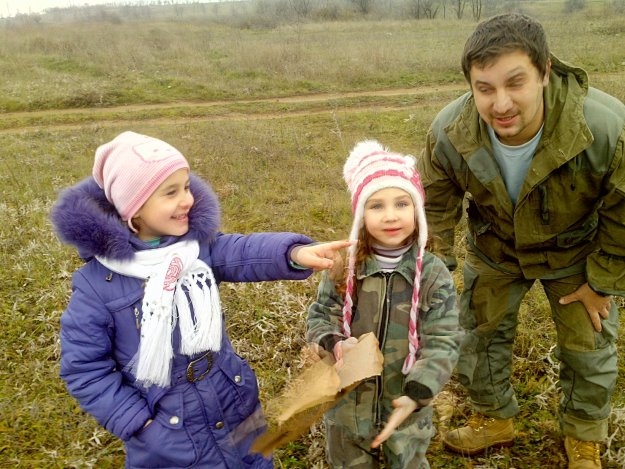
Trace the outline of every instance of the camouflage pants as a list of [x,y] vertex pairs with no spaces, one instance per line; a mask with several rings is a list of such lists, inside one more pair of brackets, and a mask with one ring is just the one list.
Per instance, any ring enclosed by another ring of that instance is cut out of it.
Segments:
[[413,414],[400,426],[382,446],[382,451],[370,449],[370,444],[373,438],[381,428],[375,430],[371,421],[371,431],[364,435],[355,435],[348,427],[337,422],[327,414],[324,418],[326,430],[326,456],[331,469],[377,469],[383,467],[387,469],[429,469],[429,464],[426,458],[426,452],[434,432],[432,421],[432,407],[428,406]]
[[[479,412],[495,418],[510,418],[520,411],[510,382],[513,346],[518,324],[518,312],[522,300],[536,280],[524,278],[522,273],[503,272],[489,265],[472,253],[467,251],[464,273],[464,290],[461,296],[460,322],[467,332],[461,345],[459,362],[457,367],[459,379],[467,389],[474,407]],[[602,320],[602,332],[595,332],[585,308],[581,302],[559,305],[559,298],[574,291],[586,281],[584,273],[558,279],[540,279],[541,283],[549,302],[557,336],[556,356],[560,362],[559,381],[562,394],[559,412],[560,424],[564,434],[580,439],[599,441],[607,437],[607,421],[611,408],[611,399],[617,376],[617,353],[615,345],[619,323],[617,306],[613,301],[609,318]]]

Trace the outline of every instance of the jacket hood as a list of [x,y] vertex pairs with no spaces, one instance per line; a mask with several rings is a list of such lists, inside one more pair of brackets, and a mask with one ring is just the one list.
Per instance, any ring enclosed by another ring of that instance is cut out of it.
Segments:
[[[99,256],[117,260],[129,260],[133,258],[136,251],[148,246],[132,233],[126,223],[122,221],[114,206],[107,200],[104,192],[91,176],[75,185],[61,192],[57,201],[52,208],[50,217],[55,230],[61,242],[75,247],[82,259],[88,260],[95,256]],[[211,242],[217,234],[220,224],[220,207],[217,197],[209,185],[197,176],[190,174],[190,190],[194,197],[194,203],[189,213],[189,231],[180,238],[168,237],[163,239],[163,244],[168,244],[168,239],[195,240],[202,242]]]
[[582,69],[569,64],[551,55],[551,72],[548,85],[544,94],[544,105],[547,110],[544,123],[544,134],[546,138],[555,135],[567,135],[567,129],[571,132],[565,143],[570,143],[570,139],[576,140],[583,132],[585,118],[583,114],[584,101],[588,93],[589,86],[587,73]]
[[589,80],[587,72],[582,68],[560,59],[551,53],[550,57],[551,61],[551,67],[556,76],[563,77],[567,77],[569,81],[574,81],[583,90],[587,92],[589,85]]

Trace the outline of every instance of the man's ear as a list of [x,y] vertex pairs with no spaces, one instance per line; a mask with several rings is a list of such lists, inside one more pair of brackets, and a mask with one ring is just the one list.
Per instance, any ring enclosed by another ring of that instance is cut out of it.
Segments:
[[542,82],[544,87],[548,85],[551,67],[551,60],[552,59],[548,58],[546,63],[545,72]]

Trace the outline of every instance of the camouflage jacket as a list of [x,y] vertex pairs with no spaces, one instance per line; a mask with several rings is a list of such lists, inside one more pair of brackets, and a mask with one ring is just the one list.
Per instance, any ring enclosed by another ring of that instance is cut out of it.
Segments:
[[468,217],[467,244],[482,260],[503,271],[516,272],[520,269],[526,278],[560,278],[585,272],[590,287],[605,294],[625,296],[625,105],[615,98],[589,86],[587,74],[581,69],[569,65],[552,56],[552,67],[548,86],[544,89],[545,113],[543,133],[515,204],[511,202],[493,152],[485,123],[479,116],[471,92],[467,93],[446,106],[433,121],[427,136],[425,150],[416,163],[426,191],[426,211],[430,232],[440,238],[442,246],[437,251],[452,270],[456,264],[453,247],[456,224],[461,220],[464,197],[468,199]]
[[[428,404],[430,399],[423,399],[423,394],[415,393],[415,389],[427,388],[434,397],[448,381],[457,361],[461,331],[458,324],[458,312],[456,292],[452,277],[442,261],[429,252],[425,253],[423,261],[417,326],[419,342],[416,362],[408,374],[404,375],[401,370],[408,351],[408,323],[416,261],[416,246],[404,255],[395,271],[388,273],[382,272],[375,258],[370,258],[358,269],[351,331],[354,338],[370,331],[376,333],[384,359],[382,376],[361,383],[357,389],[346,395],[345,399],[359,400],[359,412],[380,414],[380,405],[384,408],[381,419],[392,410],[390,402],[401,395],[407,395],[422,405]],[[331,352],[335,343],[345,338],[342,332],[342,315],[343,299],[336,291],[334,282],[324,273],[319,286],[317,300],[309,306],[307,339]]]

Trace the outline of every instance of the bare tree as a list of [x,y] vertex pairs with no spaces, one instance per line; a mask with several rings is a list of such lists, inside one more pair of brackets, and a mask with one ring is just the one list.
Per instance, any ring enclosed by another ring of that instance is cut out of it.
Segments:
[[480,20],[482,14],[483,2],[482,0],[471,0],[472,11],[473,19],[477,21]]
[[440,6],[439,0],[408,0],[407,3],[408,13],[411,17],[416,19],[425,18],[432,19],[436,17],[438,10]]
[[421,15],[421,0],[407,0],[407,8],[409,16],[416,19],[420,19]]
[[440,6],[437,1],[438,0],[423,0],[422,4],[425,17],[429,19],[434,19],[436,16],[438,12]]
[[312,9],[312,0],[289,0],[291,7],[295,12],[298,18],[305,18],[311,13]]
[[456,13],[456,18],[458,19],[462,19],[464,14],[464,10],[467,2],[469,0],[452,0],[452,2],[453,8]]
[[355,5],[359,12],[365,15],[369,13],[371,11],[373,0],[351,0],[351,2]]

